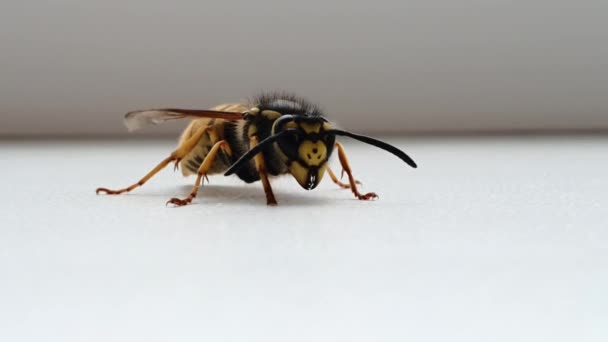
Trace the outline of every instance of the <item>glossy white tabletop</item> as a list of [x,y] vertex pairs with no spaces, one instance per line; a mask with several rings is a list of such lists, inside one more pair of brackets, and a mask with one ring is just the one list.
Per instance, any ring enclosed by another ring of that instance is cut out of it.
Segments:
[[95,196],[96,186],[118,187],[136,180],[174,148],[174,141],[74,141],[0,142],[1,167],[0,188],[0,341],[503,341],[606,341],[608,326],[608,138],[579,137],[449,138],[386,139],[407,151],[421,166],[415,171],[387,153],[361,144],[346,144],[354,172],[364,183],[364,190],[378,192],[380,200],[369,202],[356,201],[348,191],[337,189],[327,178],[318,189],[307,192],[288,176],[273,181],[279,207],[266,207],[261,184],[246,185],[233,178],[213,176],[192,205],[181,208],[165,207],[168,198],[186,196],[193,180],[167,169],[142,188],[122,197]]

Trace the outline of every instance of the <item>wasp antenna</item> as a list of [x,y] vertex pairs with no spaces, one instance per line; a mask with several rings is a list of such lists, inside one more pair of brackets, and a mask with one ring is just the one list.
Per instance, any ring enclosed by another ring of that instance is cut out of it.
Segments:
[[230,167],[225,173],[224,176],[229,176],[233,174],[239,170],[246,163],[262,151],[264,147],[268,145],[273,143],[284,135],[296,133],[292,130],[287,130],[271,136],[263,140],[243,155],[234,163]]
[[406,153],[395,147],[389,144],[379,140],[370,137],[357,134],[351,132],[333,129],[326,131],[327,134],[331,134],[350,137],[360,141],[377,147],[387,151],[393,154],[402,160],[410,166],[417,169],[417,164]]

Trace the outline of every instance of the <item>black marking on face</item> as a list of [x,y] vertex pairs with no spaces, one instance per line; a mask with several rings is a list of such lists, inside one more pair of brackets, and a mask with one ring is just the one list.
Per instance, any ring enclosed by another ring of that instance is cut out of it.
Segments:
[[314,167],[316,168],[309,168],[309,170],[307,178],[306,187],[304,187],[308,190],[311,190],[315,188],[319,183],[317,180],[318,172],[318,168]]

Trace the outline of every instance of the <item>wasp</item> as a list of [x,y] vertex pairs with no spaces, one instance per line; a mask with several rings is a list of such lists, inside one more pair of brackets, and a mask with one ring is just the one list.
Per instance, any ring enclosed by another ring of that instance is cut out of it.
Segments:
[[[254,98],[247,104],[224,104],[205,110],[170,108],[132,111],[125,115],[124,123],[130,131],[152,124],[159,124],[167,121],[188,118],[192,119],[180,138],[177,148],[137,182],[125,188],[116,190],[100,187],[95,192],[113,195],[125,193],[143,185],[157,173],[171,163],[180,168],[184,176],[197,175],[190,195],[184,199],[172,198],[167,202],[177,206],[187,205],[192,202],[208,175],[224,173],[226,177],[234,174],[247,183],[261,181],[268,205],[277,205],[270,181],[270,177],[291,174],[302,188],[312,191],[321,181],[325,173],[340,187],[351,190],[355,197],[361,200],[370,200],[378,197],[376,193],[360,193],[357,186],[359,182],[354,178],[343,146],[335,140],[337,136],[349,137],[385,150],[396,156],[414,169],[418,165],[403,151],[377,139],[334,128],[318,106],[292,94],[284,93],[265,93]],[[347,174],[349,183],[342,183],[328,165],[328,161],[335,149],[342,167],[342,175]]]

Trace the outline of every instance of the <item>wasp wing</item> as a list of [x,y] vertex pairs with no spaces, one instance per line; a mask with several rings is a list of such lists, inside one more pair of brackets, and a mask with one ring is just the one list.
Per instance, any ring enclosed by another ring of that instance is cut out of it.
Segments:
[[243,119],[243,114],[240,112],[231,112],[215,110],[178,109],[172,108],[166,109],[154,109],[134,111],[127,113],[124,118],[124,123],[129,131],[134,131],[148,125],[155,125],[163,123],[167,121],[185,118],[187,117],[194,118],[209,118],[231,120],[239,120]]

